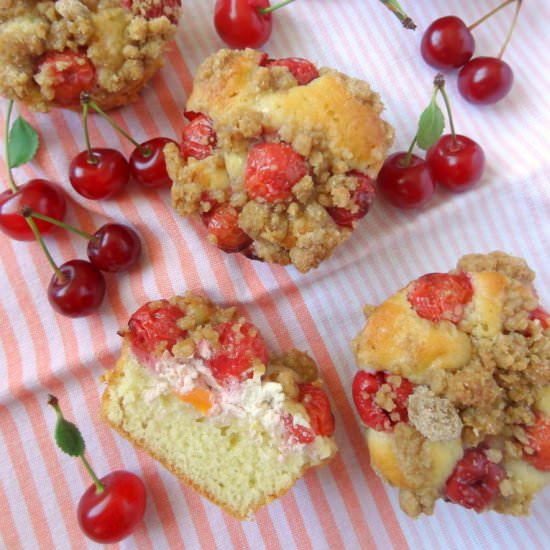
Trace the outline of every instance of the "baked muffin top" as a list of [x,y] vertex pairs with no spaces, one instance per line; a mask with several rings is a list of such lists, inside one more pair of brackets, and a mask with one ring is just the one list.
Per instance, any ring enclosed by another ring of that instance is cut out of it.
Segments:
[[373,181],[392,141],[394,131],[379,117],[383,105],[368,84],[330,69],[318,69],[309,61],[297,58],[271,59],[264,53],[248,49],[243,51],[221,50],[207,59],[198,70],[186,108],[189,124],[184,128],[181,146],[169,145],[164,149],[169,173],[173,181],[172,196],[174,207],[183,217],[197,212],[202,215],[211,241],[226,252],[241,252],[251,257],[285,265],[291,263],[303,272],[318,266],[351,232],[357,221],[366,214],[374,197]]

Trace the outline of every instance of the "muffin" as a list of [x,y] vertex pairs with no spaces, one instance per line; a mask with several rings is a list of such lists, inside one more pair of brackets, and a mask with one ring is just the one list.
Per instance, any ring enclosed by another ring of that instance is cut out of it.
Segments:
[[168,172],[172,180],[172,203],[177,212],[183,216],[199,214],[204,222],[208,239],[225,252],[239,252],[251,258],[284,265],[292,264],[302,273],[314,268],[331,255],[337,245],[349,237],[358,220],[367,213],[374,198],[374,180],[393,138],[392,128],[379,117],[383,105],[368,84],[327,68],[318,69],[309,61],[298,58],[272,59],[260,51],[223,49],[206,59],[197,72],[185,112],[188,123],[183,130],[181,145],[169,144],[164,149]]
[[314,361],[306,354],[297,350],[270,356],[263,339],[255,326],[238,315],[235,308],[219,308],[207,299],[193,294],[146,303],[133,314],[126,329],[121,333],[124,338],[121,355],[114,370],[104,376],[106,386],[102,403],[102,417],[118,432],[159,461],[185,483],[238,519],[247,519],[259,508],[288,491],[307,469],[328,462],[337,451],[333,436],[334,418]]
[[535,494],[550,482],[550,343],[549,316],[541,307],[533,287],[534,273],[523,260],[500,252],[464,256],[451,273],[431,273],[415,280],[378,306],[365,308],[367,322],[352,344],[360,370],[353,381],[352,394],[359,416],[366,427],[366,437],[372,466],[382,479],[399,488],[401,508],[410,516],[432,513],[436,500],[441,499],[478,511],[493,510],[505,514],[526,515]]
[[0,95],[24,103],[34,110],[47,111],[52,107],[79,108],[80,93],[86,91],[104,109],[112,109],[136,100],[141,90],[163,63],[163,58],[168,42],[174,37],[181,9],[181,0],[89,0],[23,1],[5,0],[0,9]]

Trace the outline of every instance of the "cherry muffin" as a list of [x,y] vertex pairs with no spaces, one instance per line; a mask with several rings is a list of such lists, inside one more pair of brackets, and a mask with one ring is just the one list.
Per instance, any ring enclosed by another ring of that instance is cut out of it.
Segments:
[[181,0],[90,0],[22,1],[6,0],[0,9],[0,95],[24,103],[36,110],[46,111],[53,107],[79,108],[80,93],[86,90],[103,109],[111,109],[136,100],[139,92],[162,64],[167,44],[174,36],[180,13]]
[[399,488],[401,508],[411,516],[432,512],[436,501],[440,498],[479,512],[489,510],[516,515],[527,514],[534,495],[550,481],[550,343],[549,316],[541,307],[532,285],[534,274],[524,261],[501,252],[463,256],[454,272],[425,274],[402,289],[379,306],[366,308],[367,322],[352,344],[358,363],[362,368],[354,378],[352,392],[358,414],[366,428],[366,436],[372,465],[381,478]]
[[380,118],[382,105],[378,97],[366,83],[326,68],[317,69],[310,61],[298,58],[272,59],[260,51],[224,49],[207,58],[198,70],[185,112],[188,123],[184,128],[180,147],[170,143],[164,150],[169,174],[173,182],[172,199],[176,211],[184,217],[196,213],[202,217],[210,241],[226,252],[240,252],[249,257],[285,265],[292,264],[301,272],[306,272],[331,255],[337,245],[348,238],[358,220],[367,213],[374,198],[373,182],[394,136],[391,127]]
[[237,314],[235,308],[219,308],[207,299],[193,294],[146,303],[132,315],[124,335],[123,351],[115,369],[104,376],[107,385],[103,398],[102,415],[112,427],[158,460],[183,481],[239,519],[246,519],[259,508],[289,490],[308,468],[325,463],[335,455],[334,421],[328,397],[324,391],[314,361],[306,354],[296,350],[270,356],[263,338],[256,327]]

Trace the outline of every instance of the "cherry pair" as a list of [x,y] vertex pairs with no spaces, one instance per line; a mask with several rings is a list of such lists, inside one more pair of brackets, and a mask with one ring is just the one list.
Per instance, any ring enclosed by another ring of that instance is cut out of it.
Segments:
[[[152,188],[169,187],[172,183],[167,173],[163,150],[164,146],[173,140],[162,137],[154,138],[143,143],[139,144],[119,126],[85,92],[80,95],[83,108],[83,124],[86,148],[77,155],[72,161],[69,168],[69,179],[74,189],[80,194],[89,199],[96,200],[110,198],[120,191],[128,182],[131,176],[145,188]],[[130,157],[129,162],[118,150],[111,148],[93,148],[90,143],[87,120],[90,107],[97,112],[111,124],[116,130],[133,144],[135,148]]]
[[[431,104],[421,115],[417,132],[408,151],[395,152],[386,159],[378,175],[377,182],[379,192],[389,202],[398,208],[407,209],[417,208],[426,204],[434,194],[436,183],[453,192],[461,192],[471,188],[480,180],[484,169],[485,156],[481,147],[474,141],[468,137],[455,132],[449,100],[444,87],[443,75],[439,74],[435,78]],[[444,124],[443,115],[435,101],[438,92],[443,96],[452,133],[442,135]],[[412,153],[413,149],[416,144],[427,151],[425,159]]]
[[[468,26],[457,16],[448,16],[435,20],[426,30],[421,41],[421,54],[426,62],[437,69],[446,71],[460,68],[457,81],[459,90],[462,96],[471,103],[483,105],[495,103],[505,97],[511,90],[513,83],[513,72],[510,66],[501,59],[512,35],[521,6],[522,0],[507,0],[474,23]],[[475,48],[475,41],[471,31],[497,12],[514,1],[517,7],[510,30],[497,57],[483,56],[472,58]]]

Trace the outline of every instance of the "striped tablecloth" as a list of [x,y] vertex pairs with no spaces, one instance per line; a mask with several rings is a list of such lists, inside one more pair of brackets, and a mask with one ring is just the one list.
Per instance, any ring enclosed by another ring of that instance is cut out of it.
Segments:
[[[54,414],[46,405],[46,393],[56,393],[68,417],[77,421],[87,441],[87,455],[100,475],[122,467],[142,475],[150,493],[144,524],[120,548],[291,549],[549,548],[550,489],[537,496],[530,518],[506,518],[493,513],[478,516],[457,506],[438,504],[434,516],[411,520],[400,511],[395,491],[384,486],[369,467],[366,447],[351,403],[350,382],[356,369],[349,343],[363,324],[361,305],[379,302],[420,273],[449,270],[463,253],[499,249],[523,256],[538,273],[537,286],[543,303],[550,304],[550,158],[548,151],[550,69],[548,63],[550,3],[532,0],[525,4],[505,58],[514,69],[516,81],[511,95],[496,106],[481,109],[464,102],[456,91],[456,75],[447,77],[457,129],[483,145],[488,161],[482,183],[473,191],[457,196],[438,190],[427,209],[405,213],[378,202],[351,239],[318,269],[303,276],[293,269],[252,262],[238,255],[225,255],[204,242],[198,222],[174,217],[167,192],[146,192],[132,186],[111,201],[91,202],[75,194],[66,180],[69,161],[84,147],[78,114],[58,110],[46,115],[23,112],[40,132],[42,145],[34,163],[14,171],[18,182],[39,175],[61,183],[71,197],[68,221],[90,231],[108,220],[126,221],[138,228],[145,244],[141,267],[130,274],[107,277],[107,297],[99,314],[75,321],[53,313],[45,293],[51,271],[37,244],[12,241],[0,233],[0,548],[91,548],[96,546],[83,537],[75,518],[76,503],[89,481],[80,463],[60,453],[52,439]],[[283,498],[261,511],[254,522],[237,522],[181,484],[159,465],[109,430],[98,418],[101,372],[113,366],[120,343],[116,332],[142,302],[188,290],[202,291],[223,304],[240,303],[243,311],[258,325],[273,351],[295,346],[311,353],[323,371],[336,411],[339,456],[326,468],[310,472]],[[415,131],[418,113],[428,104],[435,71],[425,65],[418,52],[421,33],[434,18],[452,13],[472,22],[499,2],[403,1],[420,28],[409,32],[376,0],[299,0],[276,14],[273,36],[265,48],[273,57],[300,56],[370,81],[386,104],[385,118],[396,127],[396,149],[406,148]],[[178,136],[183,124],[181,114],[198,64],[222,45],[212,25],[213,0],[184,0],[185,13],[165,66],[136,105],[120,110],[114,118],[139,140],[159,135]],[[475,31],[478,54],[497,55],[514,10],[511,6]],[[84,241],[59,231],[47,240],[54,257],[62,261],[86,255]],[[95,116],[90,125],[94,145],[108,144],[129,154],[129,145]]]

